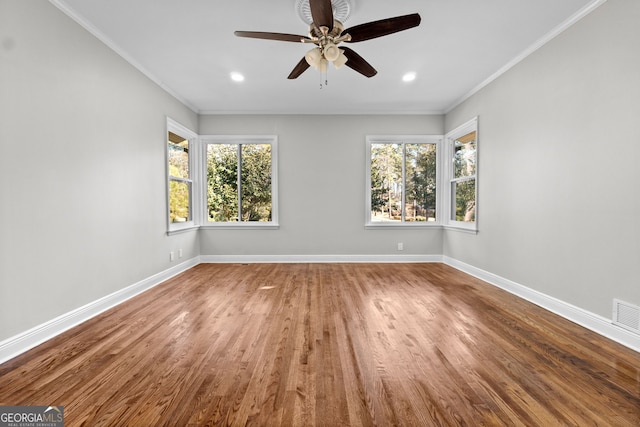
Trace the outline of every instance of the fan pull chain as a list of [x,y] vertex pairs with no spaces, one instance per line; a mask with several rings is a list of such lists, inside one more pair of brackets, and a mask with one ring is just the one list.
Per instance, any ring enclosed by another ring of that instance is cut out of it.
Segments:
[[[323,74],[321,71],[320,76],[320,90],[321,90],[326,86],[328,86],[328,78],[326,70]],[[324,80],[324,86],[322,81],[322,80]]]

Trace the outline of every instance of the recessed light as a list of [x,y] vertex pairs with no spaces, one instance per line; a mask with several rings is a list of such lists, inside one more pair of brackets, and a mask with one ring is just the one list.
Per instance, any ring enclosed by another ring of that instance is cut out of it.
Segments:
[[231,75],[230,74],[232,80],[236,82],[241,82],[245,79],[243,75],[237,72],[232,72]]
[[410,82],[415,80],[416,78],[416,73],[414,72],[409,72],[404,75],[402,79],[403,79],[404,82]]

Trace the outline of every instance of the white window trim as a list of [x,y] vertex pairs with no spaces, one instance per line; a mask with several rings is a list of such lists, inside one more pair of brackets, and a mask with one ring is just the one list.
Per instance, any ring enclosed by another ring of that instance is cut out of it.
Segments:
[[[399,228],[441,228],[442,224],[441,207],[441,199],[442,187],[439,183],[441,182],[441,156],[443,137],[442,135],[366,135],[366,150],[365,159],[366,163],[365,172],[365,229]],[[436,145],[436,180],[437,184],[436,193],[436,221],[428,222],[371,222],[371,145],[377,143],[430,143]]]
[[191,220],[181,223],[171,223],[170,219],[169,204],[170,196],[169,191],[169,183],[170,179],[169,172],[168,145],[165,141],[165,157],[166,210],[167,234],[170,235],[196,229],[198,228],[197,212],[199,211],[198,182],[199,173],[197,165],[197,145],[198,135],[194,132],[173,119],[167,117],[167,125],[165,133],[165,140],[169,132],[172,132],[183,137],[189,141],[189,168],[190,180],[179,179],[182,181],[191,183],[190,206],[189,205]]
[[[199,139],[199,148],[198,152],[200,173],[199,175],[200,186],[198,199],[203,202],[199,208],[199,220],[200,228],[209,229],[279,229],[278,202],[278,139],[277,135],[202,135]],[[223,143],[242,144],[271,144],[272,164],[271,178],[272,190],[272,210],[271,214],[272,220],[269,222],[244,222],[212,223],[207,221],[207,173],[206,161],[207,155],[207,145],[212,144],[225,144]]]
[[[478,196],[479,192],[478,180],[479,172],[479,147],[478,116],[448,132],[445,136],[445,141],[444,154],[446,160],[443,165],[443,173],[442,188],[444,188],[442,202],[443,226],[447,229],[477,234],[478,230],[479,206]],[[468,180],[468,178],[464,178],[456,180],[453,177],[453,164],[454,142],[453,141],[475,130],[477,132],[476,137],[476,155],[475,184],[475,197],[476,201],[475,214],[475,221],[471,223],[451,219],[452,215],[452,200],[451,183],[454,181],[461,181]]]

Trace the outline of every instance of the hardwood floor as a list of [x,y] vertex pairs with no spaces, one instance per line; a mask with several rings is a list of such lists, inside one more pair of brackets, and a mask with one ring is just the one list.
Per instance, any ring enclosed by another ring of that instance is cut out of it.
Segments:
[[202,264],[0,366],[0,405],[64,405],[66,426],[244,425],[273,426],[455,426],[462,425],[555,426],[640,426],[640,354],[602,337],[483,282],[441,264]]

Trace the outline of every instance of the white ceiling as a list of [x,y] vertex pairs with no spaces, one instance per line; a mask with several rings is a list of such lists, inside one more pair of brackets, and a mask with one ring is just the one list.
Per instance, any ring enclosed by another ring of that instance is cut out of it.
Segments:
[[[404,114],[445,112],[603,1],[596,0],[355,0],[351,16],[345,24],[346,28],[366,22],[418,12],[423,20],[419,27],[384,37],[348,45],[378,70],[378,74],[369,79],[346,67],[336,70],[330,67],[328,74],[328,85],[321,89],[320,73],[311,67],[296,80],[287,80],[288,75],[311,45],[235,37],[234,30],[278,32],[307,35],[308,28],[297,15],[294,0],[50,0],[197,113],[205,113]],[[231,72],[241,72],[246,78],[241,84],[230,80]],[[401,77],[408,72],[416,72],[417,79],[405,84]]]

